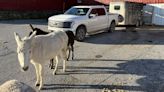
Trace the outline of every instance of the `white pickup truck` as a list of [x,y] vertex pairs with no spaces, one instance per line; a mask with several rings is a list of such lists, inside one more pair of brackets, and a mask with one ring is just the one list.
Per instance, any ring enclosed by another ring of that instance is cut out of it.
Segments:
[[67,30],[73,31],[76,37],[76,40],[81,41],[83,41],[86,35],[86,33],[90,34],[91,33],[100,31],[105,30],[107,30],[113,32],[115,29],[115,27],[118,23],[118,14],[112,14],[108,13],[105,7],[103,6],[97,5],[99,6],[74,6],[72,7],[63,14],[57,15],[56,15],[49,17],[48,22],[48,30],[60,30],[69,31]]

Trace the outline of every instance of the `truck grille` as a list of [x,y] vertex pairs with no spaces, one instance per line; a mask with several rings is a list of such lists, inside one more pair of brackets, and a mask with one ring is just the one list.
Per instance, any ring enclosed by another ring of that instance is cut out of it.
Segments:
[[48,25],[52,27],[63,28],[71,28],[71,22],[63,22],[53,21],[49,21],[49,24]]

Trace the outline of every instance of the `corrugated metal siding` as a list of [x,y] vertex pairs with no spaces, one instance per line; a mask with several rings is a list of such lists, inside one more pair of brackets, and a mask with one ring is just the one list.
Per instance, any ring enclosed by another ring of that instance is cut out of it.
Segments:
[[164,3],[160,3],[162,4],[148,4],[144,7],[143,11],[144,9],[144,14],[143,18],[145,23],[148,24],[160,25],[164,25]]
[[164,25],[164,4],[157,4],[159,5],[155,4],[151,4],[154,8],[153,14],[152,23],[156,25]]
[[143,20],[145,24],[152,24],[152,20],[153,16],[154,7],[148,4],[147,5],[143,7]]

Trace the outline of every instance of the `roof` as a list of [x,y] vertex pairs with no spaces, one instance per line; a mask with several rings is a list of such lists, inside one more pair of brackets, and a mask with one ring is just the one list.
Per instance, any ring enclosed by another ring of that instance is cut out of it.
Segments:
[[96,0],[96,1],[107,5],[111,2],[116,1],[127,1],[134,2],[138,2],[146,4],[157,3],[164,3],[164,0]]
[[147,3],[164,3],[164,0],[125,0],[128,1],[134,2]]
[[85,5],[87,6],[84,5],[82,6],[75,6],[73,7],[80,8],[97,8],[104,7],[104,5]]

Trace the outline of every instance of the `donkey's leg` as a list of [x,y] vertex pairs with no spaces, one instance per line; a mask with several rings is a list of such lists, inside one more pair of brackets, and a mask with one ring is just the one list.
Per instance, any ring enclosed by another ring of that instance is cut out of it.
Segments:
[[74,47],[75,46],[71,45],[72,55],[72,61],[74,58]]
[[36,72],[36,78],[37,76],[36,80],[37,78],[35,85],[35,86],[39,86],[40,84],[39,85],[40,80],[39,73],[39,64],[34,62],[34,61],[31,60],[31,61],[35,68]]
[[36,63],[35,66],[37,78],[35,85],[35,86],[39,86],[40,84],[39,85],[40,80],[39,73],[39,64]]
[[62,51],[63,63],[63,72],[65,72],[66,68],[67,55],[66,53],[67,49],[63,49]]
[[54,59],[51,59],[50,62],[49,67],[52,69],[54,69]]
[[54,72],[53,70],[53,75],[57,75],[56,74],[58,63],[58,56],[54,57],[56,58],[56,62]]
[[50,67],[51,69],[52,63],[52,59],[50,59],[49,69]]
[[39,71],[40,83],[39,89],[40,91],[43,86],[43,77],[44,73],[42,64],[39,64]]
[[68,55],[67,56],[67,62],[69,59],[71,50],[70,46],[68,46],[67,51]]

